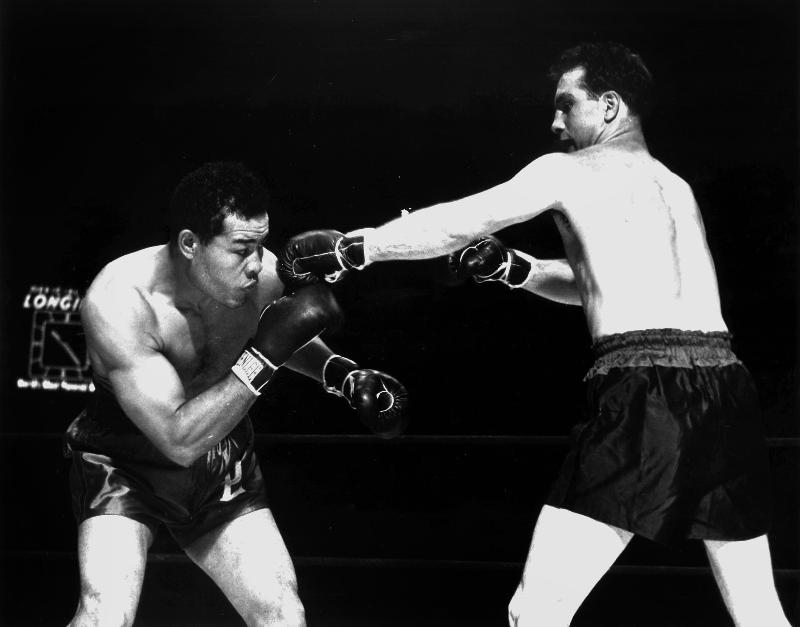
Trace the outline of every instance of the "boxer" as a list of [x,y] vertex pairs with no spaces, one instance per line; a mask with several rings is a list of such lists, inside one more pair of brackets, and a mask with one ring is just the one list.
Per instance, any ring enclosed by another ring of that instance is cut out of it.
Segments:
[[253,428],[247,413],[280,368],[288,368],[320,382],[326,391],[346,399],[364,424],[380,437],[396,437],[405,427],[406,390],[395,378],[334,353],[319,336],[340,323],[341,311],[326,285],[312,285],[287,296],[276,272],[276,257],[262,246],[269,229],[267,191],[259,179],[241,164],[216,161],[188,174],[176,188],[170,206],[170,242],[140,250],[111,261],[94,279],[83,301],[81,314],[97,392],[66,432],[66,448],[73,461],[70,477],[73,507],[77,519],[81,595],[71,625],[133,624],[145,570],[147,551],[158,528],[164,525],[187,555],[214,580],[248,625],[302,626],[305,620],[293,565],[269,508],[253,443]]
[[[292,238],[281,255],[278,268],[288,285],[298,287],[319,280],[335,281],[376,261],[421,259],[449,255],[457,274],[499,281],[561,303],[583,306],[597,361],[586,376],[587,420],[575,429],[572,448],[536,523],[526,565],[509,607],[509,625],[568,625],[581,603],[635,534],[668,543],[684,538],[700,538],[704,544],[728,611],[737,625],[788,626],[775,589],[767,540],[771,504],[766,452],[753,380],[731,349],[731,337],[721,312],[717,280],[699,208],[689,185],[649,153],[641,121],[651,108],[652,76],[639,55],[617,43],[587,43],[566,51],[553,66],[555,112],[551,128],[568,150],[538,157],[509,180],[471,196],[418,210],[380,226],[348,232],[312,231]],[[488,236],[506,227],[531,219],[551,209],[566,250],[566,259],[543,260],[506,248]]]

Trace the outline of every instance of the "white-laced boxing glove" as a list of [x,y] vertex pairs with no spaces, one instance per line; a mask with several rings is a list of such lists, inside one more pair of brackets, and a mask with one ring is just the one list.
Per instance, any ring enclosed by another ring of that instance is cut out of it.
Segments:
[[357,413],[362,423],[375,434],[384,439],[392,438],[402,434],[407,425],[406,407],[408,402],[408,396],[405,387],[395,378],[383,372],[371,369],[364,369],[351,360],[339,355],[331,355],[324,365],[322,375],[324,389],[328,392],[344,398]]
[[448,259],[448,263],[451,273],[458,279],[473,277],[477,283],[488,281],[499,281],[515,289],[523,286],[530,276],[532,269],[530,262],[517,254],[515,250],[507,248],[495,237],[487,236],[473,242],[468,246],[451,254]]

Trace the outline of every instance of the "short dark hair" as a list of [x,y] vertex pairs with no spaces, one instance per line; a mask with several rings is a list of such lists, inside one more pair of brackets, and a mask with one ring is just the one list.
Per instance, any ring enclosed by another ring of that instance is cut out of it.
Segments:
[[604,92],[612,90],[618,92],[633,114],[643,118],[649,114],[654,104],[654,83],[651,73],[644,63],[640,55],[621,44],[613,42],[594,42],[580,44],[564,51],[550,68],[549,77],[556,82],[565,73],[578,67],[584,68],[585,72],[583,82],[586,90],[595,98]]
[[170,242],[173,243],[179,232],[184,229],[190,229],[205,244],[222,232],[224,219],[230,214],[246,219],[262,215],[267,212],[269,204],[269,195],[263,181],[240,162],[219,161],[207,163],[183,177],[177,186],[172,196],[169,208],[169,230]]

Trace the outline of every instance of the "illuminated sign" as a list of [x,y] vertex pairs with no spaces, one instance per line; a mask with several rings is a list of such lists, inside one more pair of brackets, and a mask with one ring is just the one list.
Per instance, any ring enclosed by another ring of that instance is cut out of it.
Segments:
[[28,378],[17,378],[17,388],[52,391],[90,392],[95,390],[90,377],[88,353],[80,320],[79,309],[82,297],[76,289],[36,285],[31,286],[22,303],[23,310],[31,310],[32,316],[27,374]]

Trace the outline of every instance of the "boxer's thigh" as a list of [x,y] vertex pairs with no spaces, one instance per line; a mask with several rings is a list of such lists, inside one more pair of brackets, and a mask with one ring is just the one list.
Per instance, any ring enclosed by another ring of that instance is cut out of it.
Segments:
[[146,565],[147,552],[154,536],[147,526],[127,517],[116,515],[100,515],[86,519],[80,524],[78,532],[78,554],[81,591],[79,605],[74,624],[81,624],[86,620],[97,620],[104,624],[131,624],[136,612]]
[[291,559],[269,509],[261,508],[237,517],[209,532],[185,548],[186,554],[210,576],[249,624],[259,623],[266,616],[279,622],[275,624],[304,625],[303,609],[298,597],[296,576]]

